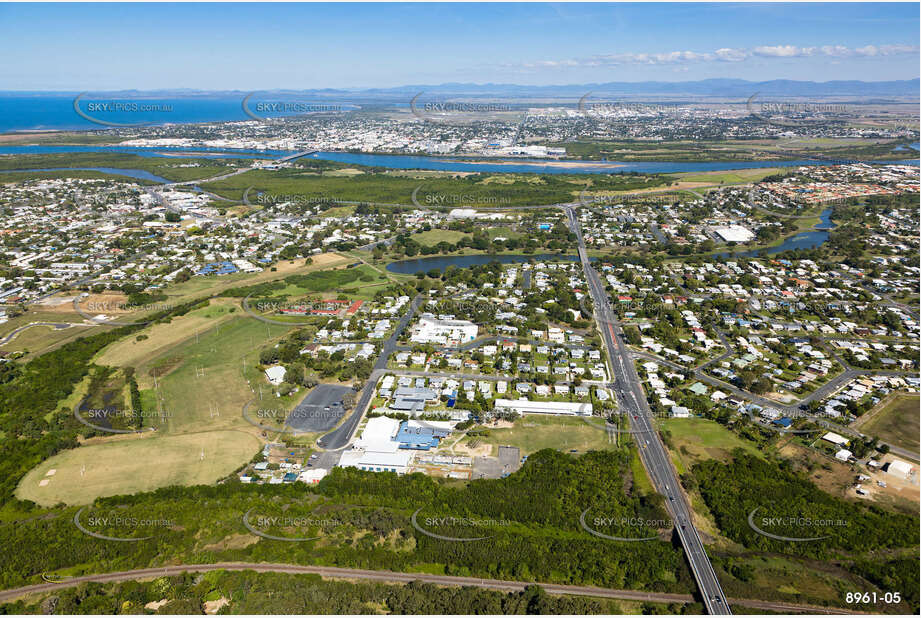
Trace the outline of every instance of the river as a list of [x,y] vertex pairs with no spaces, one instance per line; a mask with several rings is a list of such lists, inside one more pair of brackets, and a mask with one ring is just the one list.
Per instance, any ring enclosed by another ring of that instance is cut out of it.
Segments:
[[[643,162],[591,161],[566,161],[558,162],[536,159],[489,160],[405,155],[367,154],[340,152],[316,152],[304,158],[327,160],[348,164],[397,169],[412,169],[457,172],[568,174],[607,174],[624,172],[661,173],[700,172],[816,165],[832,165],[832,162],[802,159],[779,161],[694,162],[676,161]],[[125,153],[148,157],[179,158],[185,154],[208,158],[275,159],[294,153],[291,151],[224,150],[204,148],[158,148],[111,146],[58,146],[27,145],[0,147],[0,155],[74,153]],[[875,161],[873,163],[897,163],[918,165],[918,159]]]
[[95,171],[113,175],[117,175],[146,180],[159,183],[170,183],[168,179],[153,174],[145,170],[126,168],[96,167],[76,167],[72,168],[38,168],[15,170],[0,170],[0,174],[5,173],[28,172],[46,172],[69,171]]
[[501,254],[497,255],[478,254],[474,255],[454,256],[430,256],[416,259],[404,260],[390,263],[385,267],[388,271],[400,274],[414,274],[420,272],[427,272],[434,269],[444,272],[450,266],[462,268],[487,264],[493,262],[498,262],[503,264],[526,263],[532,260],[541,261],[578,261],[578,255],[540,254],[527,255],[523,254]]

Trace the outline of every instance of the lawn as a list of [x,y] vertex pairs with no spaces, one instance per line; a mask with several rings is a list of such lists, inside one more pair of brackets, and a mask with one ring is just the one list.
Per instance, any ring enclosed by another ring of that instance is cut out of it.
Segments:
[[161,302],[179,304],[194,299],[217,294],[230,288],[249,286],[269,281],[280,280],[289,275],[302,274],[343,266],[350,262],[350,258],[334,253],[326,253],[312,256],[312,264],[305,264],[305,259],[283,260],[259,273],[251,274],[238,273],[224,276],[196,276],[184,282],[166,288],[162,290],[170,299]]
[[918,395],[896,394],[891,398],[882,402],[877,409],[868,413],[869,418],[859,425],[861,432],[872,436],[876,436],[888,443],[917,452],[919,447],[919,410],[921,403]]
[[781,172],[783,168],[758,168],[754,169],[745,169],[709,172],[698,173],[700,172],[674,174],[674,176],[686,182],[701,182],[713,184],[733,184],[757,182],[765,177]]
[[165,351],[157,358],[138,366],[138,382],[141,389],[150,389],[155,384],[150,370],[162,375],[157,380],[162,408],[167,413],[166,426],[162,429],[170,434],[233,428],[254,429],[242,417],[242,406],[253,397],[259,386],[267,386],[261,372],[256,373],[259,350],[294,328],[261,322],[245,315],[220,324]]
[[[170,436],[152,434],[83,446],[58,453],[29,472],[20,483],[15,494],[21,499],[33,501],[44,506],[51,506],[60,502],[71,504],[89,504],[98,496],[131,494],[173,485],[210,484],[234,471],[240,464],[252,458],[261,447],[261,441],[254,435],[238,431],[211,431],[200,433]],[[46,478],[49,482],[43,486],[38,485]],[[46,476],[50,470],[56,470],[52,476]]]
[[[612,448],[605,431],[579,418],[567,416],[529,415],[516,420],[513,428],[489,429],[489,436],[472,438],[483,444],[517,446],[525,455],[547,448],[565,451],[576,449],[580,454],[590,450],[599,450]],[[599,419],[587,419],[600,426],[604,423]],[[498,448],[493,448],[493,455],[498,454]]]
[[3,340],[14,331],[22,327],[28,327],[14,336],[10,341],[0,345],[0,351],[10,353],[17,351],[27,351],[30,358],[45,352],[56,346],[79,337],[100,332],[92,327],[82,325],[58,330],[51,327],[35,324],[42,322],[80,324],[84,319],[73,311],[66,312],[52,311],[42,306],[30,309],[23,314],[9,320],[0,326],[0,340]]
[[[370,300],[382,289],[391,283],[390,279],[379,269],[367,264],[363,264],[354,268],[317,271],[309,273],[301,280],[286,284],[284,288],[272,291],[269,298],[276,298],[287,297],[288,301],[300,300],[306,297],[316,298],[320,297],[330,299],[343,295],[350,300]],[[279,316],[273,316],[274,320]]]
[[673,453],[683,463],[686,468],[699,461],[710,459],[725,461],[733,450],[740,447],[760,457],[761,453],[755,445],[740,438],[730,430],[712,420],[700,418],[689,418],[685,419],[663,419],[659,424],[660,430],[667,430],[671,435],[671,441],[674,446]]
[[[249,460],[261,445],[259,431],[242,418],[242,406],[263,391],[269,392],[262,372],[256,368],[260,349],[290,331],[291,327],[263,323],[238,311],[230,315],[228,299],[219,299],[216,305],[192,312],[168,325],[157,325],[143,331],[153,336],[139,343],[134,336],[114,344],[100,355],[96,362],[123,366],[134,365],[145,411],[160,410],[165,416],[164,422],[150,417],[144,424],[158,427],[157,433],[91,439],[91,443],[59,454],[30,471],[19,486],[20,497],[48,505],[58,502],[85,503],[98,496],[145,491],[174,484],[192,485],[215,482]],[[58,470],[52,477],[46,477],[48,469]],[[46,478],[50,481],[42,488],[38,483]],[[80,471],[85,463],[87,472],[81,478]],[[158,375],[155,391],[153,372]],[[78,397],[67,403],[75,404]]]
[[[104,348],[94,361],[99,364],[113,366],[140,366],[163,354],[166,350],[194,336],[214,327],[219,323],[233,318],[234,314],[243,315],[242,309],[237,307],[237,300],[226,298],[212,298],[209,306],[192,311],[182,316],[174,318],[168,323],[158,323],[147,326],[144,330],[122,339]],[[147,337],[139,342],[138,337]]]
[[432,246],[436,245],[440,242],[447,242],[455,245],[459,240],[470,236],[469,234],[457,231],[440,229],[433,229],[428,231],[414,234],[409,237],[424,246]]

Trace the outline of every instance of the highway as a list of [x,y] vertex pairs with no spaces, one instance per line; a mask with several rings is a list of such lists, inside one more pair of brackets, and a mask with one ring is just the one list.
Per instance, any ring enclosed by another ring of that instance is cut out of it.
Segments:
[[[0,591],[0,602],[7,602],[29,595],[51,592],[89,582],[108,583],[141,580],[180,575],[184,573],[200,573],[216,571],[252,571],[258,573],[316,574],[322,577],[395,583],[423,582],[443,586],[465,586],[511,592],[524,590],[528,585],[539,585],[549,594],[569,595],[648,602],[671,603],[690,603],[695,600],[689,595],[683,594],[600,588],[596,587],[524,582],[471,577],[436,575],[429,574],[277,563],[250,563],[228,562],[207,564],[174,565],[56,579],[43,574],[44,583]],[[739,603],[747,607],[769,610],[782,613],[794,612],[836,614],[856,614],[863,613],[844,609],[778,602],[738,599]]]
[[630,353],[623,339],[623,332],[615,314],[611,311],[606,292],[598,273],[591,267],[574,207],[565,207],[570,227],[577,239],[579,255],[595,308],[595,315],[609,358],[615,390],[622,411],[630,417],[631,429],[636,433],[640,457],[655,489],[666,497],[666,505],[675,523],[675,527],[697,583],[706,609],[710,614],[731,615],[731,609],[692,521],[691,510],[681,489],[667,452],[652,424],[652,416]]

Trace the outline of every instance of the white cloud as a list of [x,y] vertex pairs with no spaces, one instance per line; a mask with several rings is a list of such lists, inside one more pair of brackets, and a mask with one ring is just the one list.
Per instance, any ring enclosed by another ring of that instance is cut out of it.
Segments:
[[821,56],[835,58],[863,57],[867,58],[919,53],[919,47],[908,45],[868,45],[854,49],[840,45],[828,45],[817,47],[801,47],[793,45],[775,45],[773,46],[758,46],[750,49],[738,48],[721,48],[711,52],[677,51],[653,53],[624,53],[592,56],[587,58],[562,60],[545,60],[515,65],[504,65],[510,68],[563,68],[617,66],[622,65],[682,65],[706,62],[741,62],[754,57],[765,58],[801,58]]
[[755,55],[773,57],[796,57],[801,55],[802,51],[799,47],[787,45],[785,46],[760,46],[755,48],[752,52]]

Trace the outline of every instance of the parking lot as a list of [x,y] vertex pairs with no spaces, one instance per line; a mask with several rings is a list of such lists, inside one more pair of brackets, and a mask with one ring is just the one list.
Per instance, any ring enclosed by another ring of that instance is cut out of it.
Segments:
[[313,389],[295,409],[291,412],[286,420],[286,425],[297,431],[308,432],[326,431],[334,427],[344,414],[344,408],[342,404],[342,397],[351,389],[347,386],[320,384]]

